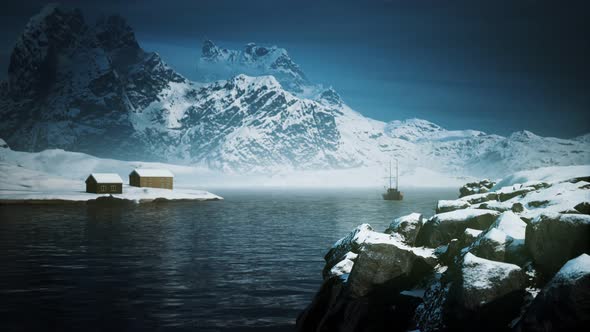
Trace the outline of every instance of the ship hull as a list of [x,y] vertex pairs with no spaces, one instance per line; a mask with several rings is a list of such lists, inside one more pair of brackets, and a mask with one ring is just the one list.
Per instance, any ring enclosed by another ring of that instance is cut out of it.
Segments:
[[383,194],[382,195],[383,199],[386,200],[397,200],[395,201],[403,200],[403,193],[399,191],[395,190],[388,190],[388,192]]

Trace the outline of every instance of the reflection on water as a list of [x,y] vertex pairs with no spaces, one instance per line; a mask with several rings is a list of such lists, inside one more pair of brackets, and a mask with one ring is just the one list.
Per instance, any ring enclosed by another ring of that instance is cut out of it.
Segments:
[[383,201],[376,190],[312,191],[280,190],[255,191],[220,191],[227,200],[218,202],[150,204],[138,206],[0,206],[0,324],[4,330],[93,329],[131,330],[162,329],[212,331],[290,331],[299,312],[308,304],[321,282],[322,256],[331,244],[360,223],[368,222],[377,230],[384,230],[393,217],[414,211],[433,214],[436,199],[456,198],[456,191],[426,190],[406,192],[406,200],[401,202]]

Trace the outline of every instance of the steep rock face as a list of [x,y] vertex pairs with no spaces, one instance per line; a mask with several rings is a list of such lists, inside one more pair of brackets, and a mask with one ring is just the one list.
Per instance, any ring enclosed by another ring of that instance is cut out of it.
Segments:
[[131,30],[120,17],[110,17],[99,21],[96,26],[87,25],[79,11],[66,9],[50,4],[39,14],[31,19],[17,42],[11,57],[8,75],[7,95],[0,100],[0,113],[3,117],[2,130],[8,133],[7,140],[14,143],[15,148],[23,150],[37,150],[49,147],[62,147],[116,157],[124,156],[129,157],[145,155],[150,159],[151,152],[143,147],[129,117],[129,112],[144,108],[157,98],[157,94],[171,81],[185,80],[163,64],[155,53],[146,53],[140,49]]

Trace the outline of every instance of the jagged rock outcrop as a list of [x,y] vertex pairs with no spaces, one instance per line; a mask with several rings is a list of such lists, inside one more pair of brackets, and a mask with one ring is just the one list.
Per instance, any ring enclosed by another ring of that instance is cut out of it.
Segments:
[[417,236],[423,224],[423,218],[422,214],[417,213],[413,213],[408,215],[400,217],[395,219],[385,231],[386,234],[390,234],[395,233],[399,234],[404,237],[404,242],[410,245],[414,245]]
[[419,233],[415,244],[419,246],[436,247],[448,243],[450,240],[459,238],[467,227],[468,228],[483,230],[489,227],[500,213],[492,210],[474,209],[467,209],[437,214],[425,222]]
[[437,202],[436,211],[435,209],[436,214],[437,214],[459,210],[465,209],[470,207],[472,205],[468,202],[463,200],[440,200]]
[[[581,331],[589,324],[590,282],[590,256],[583,254],[562,266],[566,261],[583,252],[589,252],[588,215],[556,212],[569,211],[586,199],[586,182],[557,180],[540,186],[513,184],[485,194],[496,195],[517,191],[523,188],[534,188],[514,196],[505,202],[491,201],[499,207],[511,207],[518,203],[523,209],[508,209],[501,212],[470,207],[460,210],[437,214],[427,220],[419,230],[416,243],[411,246],[415,226],[421,223],[421,214],[411,214],[397,218],[386,230],[387,234],[378,232],[364,224],[335,244],[326,257],[327,264],[334,266],[325,277],[324,284],[311,305],[302,313],[297,322],[298,331],[408,331],[419,330],[423,332],[452,331]],[[535,201],[548,201],[542,205],[528,204]],[[436,249],[415,246],[426,243]],[[479,200],[483,194],[474,194]],[[413,229],[408,237],[408,228]]]
[[477,256],[483,258],[501,262],[506,262],[521,265],[527,261],[527,256],[525,250],[525,232],[527,224],[511,211],[508,211],[501,214],[491,226],[484,232],[470,245],[468,250]]
[[477,182],[468,183],[461,187],[460,190],[460,195],[459,197],[469,196],[470,195],[482,193],[487,193],[495,184],[495,182],[493,182],[487,179]]
[[579,214],[570,214],[544,213],[533,219],[526,229],[526,238],[525,243],[538,269],[546,278],[550,278],[553,274],[557,272],[561,266],[569,260],[583,253],[590,253],[590,216]]
[[392,237],[391,238],[367,242],[363,244],[348,281],[352,295],[359,297],[367,295],[378,286],[388,283],[402,289],[411,287],[416,281],[421,279],[435,267],[436,261],[432,250],[421,248],[415,248],[407,246],[402,243],[400,238]]
[[512,320],[518,316],[523,299],[525,284],[525,277],[523,271],[518,266],[480,258],[468,252],[464,257],[457,280],[450,286],[443,319],[449,330],[468,330],[476,326],[479,330],[496,331],[504,329]]

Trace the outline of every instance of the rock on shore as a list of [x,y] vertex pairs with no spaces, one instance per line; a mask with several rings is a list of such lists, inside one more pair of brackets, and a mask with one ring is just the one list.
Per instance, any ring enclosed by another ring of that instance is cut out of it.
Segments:
[[440,201],[436,206],[436,214],[429,218],[417,213],[396,217],[382,234],[367,224],[363,224],[335,243],[325,256],[324,282],[312,303],[302,312],[297,321],[298,331],[488,331],[580,331],[590,323],[590,218],[586,206],[590,200],[590,167],[586,167],[583,174],[542,175],[542,170],[523,172],[496,183],[486,180],[466,185],[460,190],[460,198],[454,201]]

